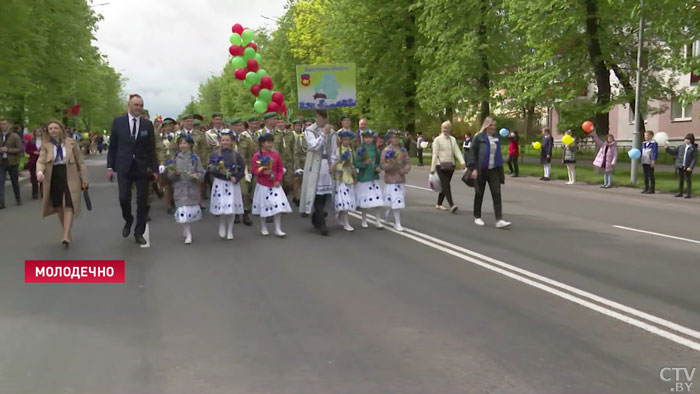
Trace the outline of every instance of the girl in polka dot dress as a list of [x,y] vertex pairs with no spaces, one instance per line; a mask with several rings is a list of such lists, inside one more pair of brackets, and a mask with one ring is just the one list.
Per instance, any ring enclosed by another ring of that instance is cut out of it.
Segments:
[[349,223],[349,211],[354,211],[356,207],[355,185],[356,181],[356,170],[353,163],[354,157],[354,153],[351,142],[354,137],[354,133],[350,131],[342,131],[338,133],[339,141],[339,145],[332,157],[333,164],[332,166],[336,181],[335,198],[335,211],[339,222],[343,224],[344,231],[354,231],[354,229]]
[[234,134],[228,130],[223,130],[219,138],[220,150],[213,153],[208,168],[208,172],[214,179],[211,192],[210,212],[215,216],[219,216],[219,238],[232,240],[234,219],[235,215],[244,213],[241,189],[239,182],[245,175],[245,165],[240,154],[233,149],[232,145],[235,140]]
[[174,201],[176,208],[174,216],[177,223],[183,224],[183,235],[185,239],[185,244],[191,244],[192,238],[190,223],[201,220],[202,215],[200,206],[201,200],[201,184],[204,178],[205,171],[199,159],[192,151],[194,140],[190,135],[181,134],[177,139],[178,151],[173,159],[166,162],[166,169],[167,175],[173,183],[174,197]]
[[381,167],[384,172],[384,180],[386,185],[384,191],[384,203],[387,208],[387,213],[393,212],[396,231],[403,231],[400,221],[400,210],[405,208],[405,190],[406,174],[410,173],[411,165],[409,155],[405,149],[401,145],[402,132],[393,129],[386,134],[390,144],[382,151],[381,158]]
[[274,138],[273,134],[269,133],[259,135],[260,150],[254,154],[252,161],[252,174],[256,176],[257,182],[254,193],[252,214],[260,216],[261,230],[261,234],[265,236],[269,235],[266,223],[266,217],[274,217],[275,235],[279,237],[285,237],[286,235],[281,228],[281,213],[288,213],[292,211],[285,193],[281,186],[281,182],[284,174],[284,167],[281,158],[278,153],[273,150]]
[[358,170],[358,183],[356,189],[356,206],[362,210],[362,227],[367,229],[367,211],[371,209],[375,211],[376,223],[377,230],[383,228],[379,215],[378,208],[384,206],[384,202],[381,188],[379,180],[379,173],[381,172],[380,161],[381,152],[377,147],[375,143],[376,133],[372,130],[367,130],[362,133],[363,145],[357,150],[354,161],[355,166]]

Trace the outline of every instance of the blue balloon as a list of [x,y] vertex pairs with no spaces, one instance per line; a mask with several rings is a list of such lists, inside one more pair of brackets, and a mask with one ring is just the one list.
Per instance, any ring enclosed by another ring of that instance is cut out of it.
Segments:
[[499,132],[500,136],[503,137],[507,137],[509,134],[509,130],[505,128],[502,128]]
[[635,148],[628,152],[628,156],[633,160],[636,160],[640,158],[641,156],[641,152],[639,149]]

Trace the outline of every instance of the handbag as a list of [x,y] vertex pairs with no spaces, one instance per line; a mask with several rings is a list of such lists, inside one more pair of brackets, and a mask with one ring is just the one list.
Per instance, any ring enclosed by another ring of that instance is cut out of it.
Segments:
[[433,191],[437,193],[441,193],[442,191],[441,183],[439,178],[437,174],[435,173],[434,173],[429,175],[429,186]]
[[474,170],[473,168],[468,168],[463,174],[461,180],[469,187],[475,187],[475,179],[471,178]]
[[87,210],[90,211],[92,210],[92,205],[90,197],[87,189],[86,189],[84,190],[83,191],[83,195]]
[[452,137],[450,137],[451,155],[453,161],[451,162],[440,163],[439,166],[441,170],[446,171],[453,171],[457,168],[454,162],[454,147],[452,141]]

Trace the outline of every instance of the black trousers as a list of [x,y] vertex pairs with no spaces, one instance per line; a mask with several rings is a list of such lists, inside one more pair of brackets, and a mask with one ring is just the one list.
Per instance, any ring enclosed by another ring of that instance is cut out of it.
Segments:
[[509,155],[507,163],[509,168],[510,173],[512,173],[517,176],[519,175],[519,171],[518,156],[515,156]]
[[438,196],[437,204],[441,206],[445,198],[446,198],[450,206],[450,207],[454,206],[453,200],[451,192],[451,188],[450,184],[454,171],[455,170],[451,170],[447,171],[443,170],[438,167],[437,170],[437,174],[440,180],[442,191]]
[[420,167],[421,166],[423,166],[423,149],[417,149],[417,155]]
[[679,193],[683,194],[684,185],[684,181],[686,181],[687,185],[687,191],[686,193],[689,197],[691,194],[692,186],[692,182],[691,178],[692,176],[692,172],[688,172],[685,168],[680,168],[678,169],[679,173]]
[[474,218],[481,218],[481,211],[486,183],[488,183],[492,197],[496,220],[500,220],[502,217],[502,210],[500,174],[501,168],[495,168],[493,169],[479,170],[477,177],[475,186],[474,211]]
[[124,220],[128,223],[133,223],[134,219],[131,206],[132,196],[132,184],[135,184],[136,188],[137,213],[136,220],[136,225],[134,231],[134,235],[144,235],[146,224],[146,219],[149,210],[148,201],[148,188],[150,184],[147,174],[141,174],[132,166],[131,170],[125,174],[123,173],[117,173],[118,184],[119,188],[119,200]]
[[20,193],[20,189],[18,177],[19,169],[19,165],[9,165],[7,159],[0,159],[0,205],[5,205],[5,185],[6,173],[9,173],[10,178],[13,189],[15,195],[16,201],[21,201]]
[[644,178],[645,190],[655,190],[655,177],[654,168],[652,168],[650,164],[643,164]]
[[330,198],[331,194],[325,194],[323,195],[316,195],[314,201],[314,210],[311,218],[313,226],[318,229],[322,228],[326,225],[325,221],[326,211],[326,206],[328,198]]

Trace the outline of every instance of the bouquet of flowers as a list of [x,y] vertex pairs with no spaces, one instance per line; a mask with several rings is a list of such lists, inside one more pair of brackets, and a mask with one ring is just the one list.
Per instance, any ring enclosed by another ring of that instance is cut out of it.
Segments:
[[352,157],[351,149],[350,151],[349,149],[347,150],[341,154],[340,159],[340,161],[345,163],[345,165],[351,163]]
[[272,178],[274,181],[274,174],[272,171],[273,164],[274,160],[269,156],[261,156],[259,160],[257,162],[259,168],[259,172],[262,172],[269,171]]
[[364,145],[360,147],[357,152],[358,156],[360,157],[362,161],[369,159],[369,155],[367,147]]
[[395,160],[396,158],[396,152],[392,149],[390,149],[386,151],[385,156],[385,160]]
[[173,159],[169,159],[171,160],[166,161],[165,166],[166,170],[171,172],[175,174],[177,174],[179,173],[176,167],[175,163]]

